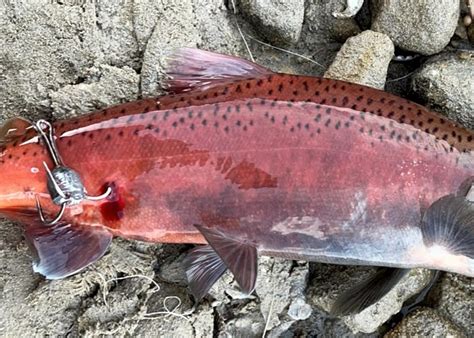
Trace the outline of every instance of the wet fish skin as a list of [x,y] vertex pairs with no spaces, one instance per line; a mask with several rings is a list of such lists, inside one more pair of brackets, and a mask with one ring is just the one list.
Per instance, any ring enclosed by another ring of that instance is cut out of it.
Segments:
[[[375,89],[330,79],[272,73],[260,67],[255,71],[256,77],[248,77],[220,78],[209,86],[186,87],[186,78],[170,87],[174,94],[122,104],[80,118],[54,123],[58,147],[64,162],[81,174],[89,194],[99,196],[108,186],[113,188],[113,195],[103,202],[85,202],[77,209],[69,209],[62,225],[92,232],[99,230],[118,236],[155,242],[205,244],[209,241],[214,250],[226,242],[236,253],[245,252],[248,257],[256,258],[256,253],[289,258],[343,264],[361,264],[401,268],[424,267],[474,275],[473,259],[444,249],[443,254],[453,260],[440,260],[425,243],[420,226],[425,210],[442,197],[456,192],[463,182],[474,175],[472,132],[462,128],[417,104]],[[52,205],[47,194],[45,173],[41,170],[43,161],[52,164],[36,133],[30,130],[4,145],[1,160],[0,213],[24,223],[26,234],[41,226],[36,218],[34,194],[39,194],[47,212],[54,216],[58,208]],[[218,253],[231,271],[238,274],[243,261],[249,275],[253,274],[253,263]],[[94,240],[85,235],[90,252],[110,241],[109,236]],[[67,256],[59,266],[59,277],[77,272],[77,264],[70,270]],[[36,233],[31,240],[37,243],[41,237],[55,238],[55,231]],[[47,275],[50,268],[38,263],[37,270]],[[84,264],[93,262],[84,249]],[[70,244],[86,245],[82,239]]]

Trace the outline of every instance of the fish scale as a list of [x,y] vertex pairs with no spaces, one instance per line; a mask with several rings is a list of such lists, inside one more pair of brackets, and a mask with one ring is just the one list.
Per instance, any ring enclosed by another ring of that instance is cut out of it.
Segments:
[[[40,197],[45,212],[54,217],[58,208],[49,199],[42,163],[53,164],[34,130],[26,130],[4,144],[1,163],[0,212],[22,223],[41,260],[34,268],[52,279],[76,272],[98,258],[97,247],[105,248],[112,235],[154,242],[210,244],[211,248],[197,249],[190,254],[188,276],[193,293],[199,299],[227,267],[246,291],[251,291],[256,275],[256,254],[331,263],[375,265],[399,269],[424,267],[474,275],[469,217],[455,222],[451,219],[437,220],[452,214],[435,212],[444,208],[460,208],[457,217],[474,212],[466,199],[455,195],[461,185],[473,177],[472,133],[417,104],[375,89],[336,80],[274,73],[243,60],[200,51],[191,50],[175,57],[179,62],[171,66],[168,94],[111,107],[91,114],[54,124],[57,146],[64,163],[80,173],[89,195],[100,196],[108,187],[112,194],[102,201],[83,201],[80,206],[67,209],[63,221],[78,233],[74,241],[52,241],[63,232],[41,228],[35,215],[35,194]],[[42,238],[58,246],[79,245],[88,247],[72,261],[67,257],[59,263]],[[467,227],[441,232],[453,236],[440,241],[438,227]],[[390,286],[405,274],[388,271]],[[201,265],[208,263],[217,270]]]

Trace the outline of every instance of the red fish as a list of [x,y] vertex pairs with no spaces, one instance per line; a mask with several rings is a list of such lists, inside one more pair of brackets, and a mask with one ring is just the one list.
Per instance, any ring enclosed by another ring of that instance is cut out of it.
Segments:
[[251,292],[255,284],[258,254],[339,264],[357,264],[387,267],[370,287],[356,290],[360,297],[344,297],[349,308],[341,312],[359,310],[378,299],[411,268],[423,267],[474,276],[474,207],[468,193],[474,172],[473,133],[412,102],[375,89],[330,79],[274,73],[242,59],[191,49],[180,49],[170,60],[168,94],[112,107],[79,118],[53,123],[54,139],[63,162],[81,175],[87,193],[98,195],[111,191],[106,199],[95,201],[85,200],[66,209],[59,222],[48,226],[39,216],[35,199],[40,199],[43,212],[52,218],[60,208],[52,202],[45,167],[55,168],[48,148],[36,129],[21,120],[10,121],[3,129],[0,163],[0,213],[23,224],[26,237],[37,256],[33,269],[51,279],[66,277],[81,270],[101,257],[114,236],[154,242],[206,244],[191,251],[186,262],[191,292],[199,300],[228,268],[245,292]]

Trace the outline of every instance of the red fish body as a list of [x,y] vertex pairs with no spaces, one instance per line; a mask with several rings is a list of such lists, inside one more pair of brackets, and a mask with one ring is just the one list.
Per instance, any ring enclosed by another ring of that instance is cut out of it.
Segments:
[[[119,105],[80,118],[54,123],[58,149],[66,165],[80,173],[87,191],[98,195],[111,186],[113,193],[105,201],[83,203],[67,210],[64,220],[80,227],[127,238],[156,242],[210,244],[219,253],[219,243],[212,243],[215,236],[253,247],[261,254],[344,264],[361,264],[407,268],[420,266],[457,272],[474,277],[474,259],[442,246],[440,253],[430,251],[419,225],[425,212],[436,201],[444,196],[456,193],[463,182],[474,176],[473,142],[471,133],[416,104],[375,89],[328,79],[270,73],[262,71],[255,77],[242,76],[203,88],[198,87],[186,92],[175,83],[176,94]],[[47,212],[54,216],[58,208],[51,203],[46,188],[46,177],[42,162],[52,163],[36,132],[32,129],[5,146],[1,164],[0,213],[27,223],[34,216],[35,194],[39,194]]]

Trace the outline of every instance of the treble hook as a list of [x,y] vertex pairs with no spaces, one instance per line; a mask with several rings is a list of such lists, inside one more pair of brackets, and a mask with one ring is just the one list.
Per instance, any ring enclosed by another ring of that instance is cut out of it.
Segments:
[[[36,198],[36,205],[41,221],[46,225],[53,225],[59,222],[63,215],[67,206],[72,205],[76,205],[80,203],[84,200],[99,201],[108,197],[112,192],[112,188],[108,186],[105,193],[98,196],[92,196],[88,195],[79,175],[76,171],[64,165],[56,146],[54,132],[52,125],[48,122],[44,120],[39,120],[36,124],[35,128],[43,139],[54,163],[54,169],[50,170],[46,162],[43,162],[47,175],[47,185],[48,191],[53,202],[61,207],[60,211],[53,220],[49,221],[44,217],[43,210],[37,195]],[[48,129],[48,134],[43,130]]]
[[66,203],[61,204],[61,208],[59,212],[56,217],[52,220],[51,221],[47,221],[44,215],[38,196],[37,195],[35,196],[36,202],[36,207],[38,211],[40,218],[40,219],[44,225],[48,225],[49,226],[54,225],[59,222],[64,214],[66,207]]

